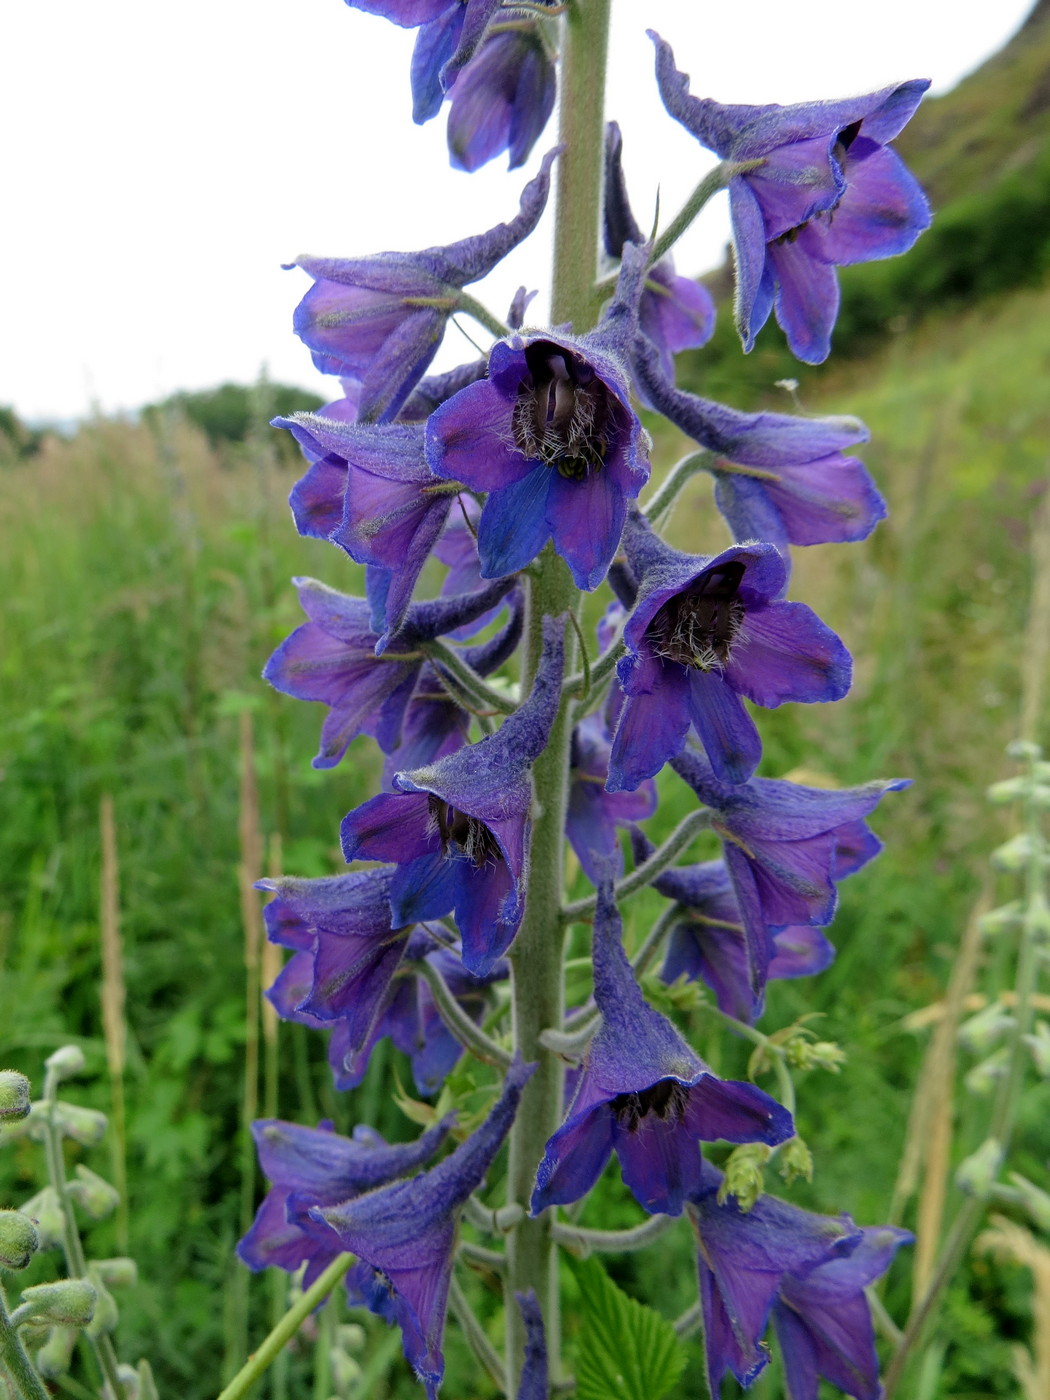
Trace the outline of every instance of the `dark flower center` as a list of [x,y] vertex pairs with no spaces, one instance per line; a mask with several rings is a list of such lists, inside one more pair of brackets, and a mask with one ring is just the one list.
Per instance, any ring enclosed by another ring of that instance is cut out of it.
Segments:
[[443,853],[447,856],[462,855],[478,868],[488,864],[494,864],[501,856],[499,845],[491,830],[480,820],[463,812],[432,794],[429,799],[429,813],[432,829],[436,829],[440,837]]
[[561,476],[580,481],[603,467],[608,447],[609,391],[591,368],[551,342],[537,341],[526,347],[525,357],[530,377],[521,383],[512,413],[512,429],[515,445],[523,455],[557,469]]
[[658,611],[646,630],[645,637],[654,653],[662,658],[703,671],[722,668],[728,663],[733,645],[741,630],[746,611],[737,594],[746,567],[738,561],[731,561],[707,572],[687,589],[669,599]]
[[[862,121],[859,120],[840,130],[831,151],[832,156],[842,167],[849,150],[861,130]],[[804,222],[786,231],[772,241],[778,246],[794,243],[802,230],[806,228],[810,220]],[[830,223],[840,200],[828,210],[817,216]]]
[[664,1079],[644,1090],[621,1094],[612,1099],[610,1106],[620,1126],[630,1133],[637,1131],[643,1119],[651,1113],[661,1120],[666,1119],[676,1122],[684,1115],[688,1099],[687,1087],[672,1079]]

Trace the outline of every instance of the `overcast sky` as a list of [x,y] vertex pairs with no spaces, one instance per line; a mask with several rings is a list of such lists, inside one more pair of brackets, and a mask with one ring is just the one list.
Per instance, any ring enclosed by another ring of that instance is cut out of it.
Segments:
[[[254,379],[264,363],[273,378],[331,393],[335,382],[314,374],[307,351],[290,331],[291,313],[310,280],[279,266],[299,254],[352,255],[452,241],[509,217],[540,156],[555,140],[553,122],[523,171],[507,172],[504,158],[471,176],[448,167],[443,114],[423,129],[411,124],[407,66],[415,33],[349,9],[341,0],[182,0],[174,6],[133,0],[54,0],[8,5],[0,29],[5,55],[0,127],[5,134],[5,211],[0,230],[0,399],[29,419],[67,419],[87,412],[128,410],[178,389]],[[616,0],[607,114],[623,127],[625,167],[639,223],[649,225],[657,186],[668,217],[713,160],[662,111],[655,88],[649,26],[669,40],[696,93],[729,102],[787,102],[848,95],[914,77],[928,77],[943,92],[1008,39],[1031,7],[1031,0],[883,0],[879,6],[845,6],[841,0],[736,0],[719,6],[696,0]],[[520,282],[542,290],[529,319],[542,317],[549,233],[545,225],[480,288],[500,315]],[[719,263],[729,231],[724,194],[711,204],[676,254],[680,269],[696,274]],[[453,329],[443,352],[445,364],[461,361],[466,344]]]

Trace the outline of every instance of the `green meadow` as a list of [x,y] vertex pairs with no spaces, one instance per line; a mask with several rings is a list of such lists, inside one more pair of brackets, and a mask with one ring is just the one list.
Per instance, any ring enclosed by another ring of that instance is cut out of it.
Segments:
[[[333,547],[295,536],[285,499],[303,464],[264,424],[272,408],[263,385],[244,441],[211,440],[178,403],[133,423],[100,419],[24,453],[9,436],[0,450],[0,587],[6,612],[0,670],[0,1060],[40,1082],[42,1059],[63,1042],[82,1046],[89,1070],[65,1095],[111,1114],[119,1099],[102,1026],[102,808],[112,800],[121,945],[126,992],[125,1131],[70,1155],[108,1177],[126,1160],[128,1211],[89,1229],[95,1257],[130,1253],[140,1268],[140,1288],[121,1303],[120,1354],[151,1359],[161,1395],[206,1400],[284,1305],[284,1283],[247,1278],[231,1254],[248,1209],[242,1127],[247,1052],[259,1110],[304,1122],[371,1123],[396,1140],[417,1132],[392,1095],[412,1079],[389,1046],[378,1051],[384,1078],[346,1096],[333,1094],[320,1035],[256,1019],[253,988],[275,970],[258,964],[258,900],[246,888],[261,873],[317,875],[339,870],[338,820],[376,789],[378,753],[362,738],[332,773],[310,769],[322,711],[275,694],[258,677],[269,652],[301,620],[290,577],[305,573],[359,593],[361,572]],[[911,1227],[931,1206],[934,1172],[901,1176],[901,1162],[927,1135],[952,1084],[932,1081],[923,1059],[976,905],[1013,897],[1011,877],[993,876],[988,855],[1012,833],[1010,811],[988,804],[986,787],[1014,771],[1004,748],[1019,733],[1024,695],[1036,737],[1050,742],[1045,709],[1035,715],[1050,632],[1050,599],[1037,597],[1038,559],[1049,569],[1050,301],[1045,261],[1001,286],[938,290],[904,259],[877,320],[844,321],[844,356],[785,390],[773,381],[794,372],[768,331],[749,365],[699,354],[682,367],[688,387],[753,407],[857,414],[872,431],[863,454],[892,512],[866,544],[797,550],[791,596],[809,603],[842,635],[857,662],[853,692],[835,707],[790,706],[761,716],[765,774],[836,786],[906,776],[914,785],[885,799],[873,821],[887,849],[846,884],[831,935],[839,957],[818,980],[772,985],[764,1027],[770,1031],[812,1011],[819,1034],[847,1051],[841,1072],[800,1074],[798,1127],[815,1154],[814,1181],[789,1188],[798,1203],[876,1223],[893,1218]],[[1012,1347],[1033,1338],[1033,1283],[1025,1269],[974,1253],[949,1289],[917,1400],[1017,1396]],[[677,1231],[652,1251],[608,1263],[615,1280],[674,1316],[696,1299],[689,1232]],[[395,1337],[374,1319],[355,1316],[363,1375],[352,1396],[414,1396]],[[1012,1166],[1040,1182],[1050,1153],[1050,1087],[1028,1088]],[[698,479],[675,511],[671,539],[689,550],[722,538],[707,478]],[[41,1149],[22,1139],[0,1153],[3,1202],[19,1205],[42,1185]],[[686,997],[675,1009],[715,1068],[742,1074],[747,1058]],[[988,1103],[958,1085],[949,1162],[980,1144]],[[985,943],[966,1003],[1011,981],[1009,944]],[[329,1396],[334,1380],[310,1390],[311,1340],[305,1337],[272,1394]],[[638,1215],[611,1174],[584,1219],[633,1224]],[[911,1252],[904,1250],[884,1296],[892,1314],[906,1309]],[[666,776],[659,820],[669,828],[686,809],[685,788]],[[643,894],[626,911],[630,936],[641,939],[658,902]],[[460,1400],[464,1344],[450,1337],[448,1396]],[[699,1394],[699,1348],[693,1339],[680,1397]],[[659,438],[653,466],[666,471],[682,445]],[[947,190],[945,226],[976,216]],[[774,1366],[751,1393],[767,1400],[782,1394]],[[847,304],[866,305],[872,288],[846,278]],[[34,1263],[27,1282],[54,1276],[55,1253]],[[478,1277],[479,1307],[495,1313],[491,1281]],[[942,1162],[949,1220],[961,1201]],[[917,1086],[926,1095],[908,1125]]]

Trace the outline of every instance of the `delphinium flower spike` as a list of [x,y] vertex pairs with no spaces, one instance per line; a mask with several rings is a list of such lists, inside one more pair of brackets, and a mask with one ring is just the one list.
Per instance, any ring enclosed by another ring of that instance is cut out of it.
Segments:
[[296,261],[315,281],[296,311],[294,329],[312,351],[315,365],[321,372],[343,375],[360,382],[359,415],[366,420],[392,419],[412,392],[437,351],[449,316],[456,310],[459,293],[468,284],[485,276],[534,229],[546,205],[552,164],[558,151],[547,154],[539,172],[523,191],[519,214],[511,221],[459,242],[411,253],[388,252],[362,258],[299,257]]
[[746,352],[773,309],[795,356],[810,364],[826,359],[840,299],[835,266],[884,258],[907,251],[930,222],[929,205],[919,185],[888,144],[911,118],[930,82],[917,79],[850,99],[781,106],[724,105],[691,95],[688,75],[676,69],[671,46],[650,31],[657,49],[656,75],[665,108],[705,147],[729,162],[762,159],[762,166],[733,178],[729,185],[737,282],[736,321]]
[[502,1093],[482,1125],[448,1157],[424,1174],[336,1205],[320,1205],[311,1216],[334,1231],[344,1248],[354,1253],[371,1277],[363,1288],[367,1306],[401,1326],[405,1354],[425,1387],[428,1400],[435,1400],[444,1370],[442,1339],[459,1217],[469,1196],[480,1186],[512,1124],[522,1091],[535,1067],[516,1060],[508,1070]]
[[646,1003],[622,946],[622,923],[608,883],[600,885],[594,925],[594,998],[602,1016],[598,1029],[589,1046],[565,1122],[549,1140],[537,1176],[531,1204],[534,1216],[548,1206],[573,1202],[592,1189],[613,1150],[618,1154],[625,1183],[646,1211],[679,1214],[688,1195],[701,1187],[700,1141],[761,1142],[774,1145],[793,1135],[792,1115],[768,1095],[749,1083],[720,1080],[689,1046],[669,1020]]
[[390,861],[397,863],[391,891],[392,916],[398,924],[442,916],[453,910],[462,936],[464,964],[475,975],[484,975],[512,941],[522,918],[527,877],[532,793],[531,766],[544,748],[559,705],[564,653],[563,618],[544,618],[544,650],[529,700],[494,734],[420,769],[394,774],[395,793],[381,794],[349,813],[342,823],[343,852],[348,862],[355,859]]
[[788,574],[784,558],[772,544],[737,545],[713,557],[685,555],[661,542],[638,513],[631,513],[624,538],[628,561],[638,583],[638,597],[623,634],[627,652],[616,671],[626,696],[611,750],[609,790],[631,790],[680,752],[692,724],[719,779],[732,783],[743,782],[753,773],[762,752],[758,732],[740,697],[771,708],[788,701],[823,702],[840,699],[849,689],[852,662],[842,642],[805,604],[781,600]]

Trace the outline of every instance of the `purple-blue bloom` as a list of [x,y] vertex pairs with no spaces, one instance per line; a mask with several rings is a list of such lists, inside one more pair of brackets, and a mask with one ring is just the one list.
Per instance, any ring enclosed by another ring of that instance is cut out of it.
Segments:
[[[332,1228],[311,1214],[311,1207],[336,1204],[417,1170],[434,1155],[452,1127],[453,1118],[447,1118],[424,1133],[415,1143],[389,1145],[372,1129],[359,1125],[350,1139],[335,1133],[327,1123],[313,1129],[277,1120],[259,1120],[251,1125],[262,1171],[272,1186],[259,1208],[252,1227],[236,1247],[238,1255],[253,1272],[272,1265],[293,1273],[306,1264],[303,1286],[308,1287],[344,1248]],[[350,1289],[356,1280],[348,1279]]]
[[370,605],[364,600],[344,595],[313,579],[294,579],[308,622],[295,630],[271,656],[262,674],[277,689],[296,698],[323,703],[330,709],[322,727],[321,746],[312,766],[323,769],[338,764],[350,741],[360,733],[370,733],[387,753],[399,744],[404,713],[411,700],[424,663],[418,644],[453,630],[489,609],[515,585],[512,578],[499,580],[482,592],[411,605],[397,637],[377,636],[372,627]]
[[728,1370],[742,1386],[749,1387],[769,1361],[769,1350],[762,1341],[779,1288],[788,1280],[804,1279],[820,1266],[848,1257],[861,1243],[863,1234],[848,1216],[832,1217],[814,1214],[764,1194],[748,1212],[742,1211],[734,1198],[718,1204],[722,1173],[705,1161],[702,1187],[692,1195],[686,1211],[697,1238],[700,1299],[703,1311],[707,1377],[711,1395],[718,1398],[722,1379]]
[[534,1291],[530,1289],[526,1292],[516,1292],[515,1297],[522,1315],[525,1332],[524,1358],[517,1400],[548,1400],[549,1394],[548,1377],[548,1357],[542,1312]]
[[837,900],[836,882],[862,868],[882,847],[864,819],[874,811],[885,792],[908,787],[909,780],[876,781],[860,787],[834,790],[807,787],[780,780],[753,778],[743,785],[720,782],[700,754],[687,750],[671,761],[674,769],[715,813],[714,828],[723,839],[724,854],[746,935],[750,981],[758,1011],[773,952],[769,934],[770,927],[826,926],[834,916]]
[[878,1400],[882,1394],[871,1312],[864,1290],[888,1270],[899,1247],[915,1239],[908,1231],[890,1226],[864,1227],[861,1240],[847,1257],[834,1258],[798,1278],[790,1274],[783,1279],[773,1309],[774,1326],[782,1355],[789,1400],[818,1400],[821,1377],[856,1400]]
[[544,209],[549,189],[551,165],[558,151],[546,155],[538,175],[524,188],[517,217],[484,233],[449,245],[432,247],[415,253],[384,252],[371,257],[343,259],[305,256],[295,260],[315,281],[297,308],[293,322],[295,331],[311,349],[315,366],[322,372],[343,375],[361,382],[359,412],[365,420],[391,420],[408,398],[438,350],[448,317],[456,310],[459,292],[468,284],[483,277],[534,229]]
[[428,1400],[435,1400],[444,1370],[442,1339],[459,1218],[467,1199],[481,1184],[513,1122],[522,1091],[535,1067],[517,1060],[509,1067],[502,1093],[482,1125],[448,1157],[425,1173],[334,1206],[318,1206],[312,1216],[333,1229],[345,1249],[354,1252],[373,1277],[363,1290],[370,1309],[399,1322],[406,1356],[425,1387]]
[[489,378],[467,387],[436,410],[426,426],[427,460],[436,475],[488,493],[478,526],[482,576],[492,578],[519,571],[551,540],[580,588],[593,591],[602,582],[620,541],[628,500],[636,497],[650,474],[642,427],[630,404],[625,356],[637,327],[637,305],[645,270],[645,253],[631,245],[625,253],[617,295],[596,331],[577,337],[554,331],[497,342],[490,353]]
[[791,701],[811,703],[837,700],[847,692],[851,678],[851,657],[837,636],[805,604],[780,599],[787,580],[787,562],[771,543],[734,546],[713,557],[686,555],[661,542],[638,513],[631,513],[625,533],[626,556],[638,583],[638,598],[623,633],[627,652],[616,669],[625,697],[610,758],[609,791],[632,790],[681,751],[691,724],[701,741],[718,778],[739,784],[752,775],[761,755],[760,736],[740,697],[769,708]]
[[528,870],[532,764],[545,747],[559,705],[564,656],[563,619],[544,618],[544,648],[530,697],[494,734],[420,769],[394,774],[395,793],[383,793],[350,812],[341,824],[344,858],[395,862],[399,866],[392,880],[391,907],[395,924],[441,917],[454,909],[463,944],[463,961],[470,972],[483,977],[513,940],[522,919]]
[[617,828],[651,817],[656,808],[656,789],[651,780],[644,781],[635,792],[607,792],[606,787],[610,750],[610,739],[600,716],[594,713],[584,718],[573,731],[570,759],[570,782],[566,824],[566,834],[585,874],[596,885],[611,869],[616,876],[622,871],[623,859]]
[[522,26],[520,19],[514,27],[490,32],[467,65],[459,73],[451,93],[447,135],[452,166],[473,172],[506,149],[511,170],[522,165],[541,135],[553,110],[557,85],[554,65],[536,26]]
[[729,185],[737,279],[736,320],[746,352],[773,309],[794,354],[808,364],[825,360],[840,299],[835,266],[884,258],[907,251],[930,222],[929,204],[917,182],[888,144],[911,118],[930,82],[917,79],[854,98],[783,106],[724,105],[690,95],[688,75],[677,70],[671,47],[650,31],[657,48],[656,78],[665,107],[702,145],[728,161],[763,160],[762,166],[732,179]]
[[648,402],[701,446],[719,457],[710,469],[715,481],[715,500],[736,541],[757,539],[774,544],[786,554],[786,546],[863,540],[886,515],[886,505],[862,462],[843,453],[843,449],[868,439],[867,429],[857,419],[846,417],[807,418],[771,413],[746,414],[674,388],[654,349],[639,342],[633,361],[640,388]]
[[[715,306],[707,288],[691,278],[675,275],[673,257],[667,255],[646,272],[646,285],[639,302],[639,322],[642,333],[657,349],[664,375],[674,382],[674,354],[707,344],[714,330]],[[620,259],[627,243],[642,244],[646,241],[630,208],[621,162],[622,136],[617,122],[609,122],[606,129],[603,228],[605,250],[611,258]]]
[[640,1203],[650,1213],[680,1214],[686,1198],[701,1188],[700,1141],[780,1143],[794,1134],[791,1114],[768,1095],[749,1083],[720,1080],[689,1046],[670,1021],[647,1004],[622,946],[622,923],[608,883],[600,885],[594,924],[594,996],[602,1018],[588,1049],[567,1118],[549,1141],[538,1171],[530,1209],[535,1216],[548,1206],[574,1202],[591,1189],[614,1150],[619,1158],[624,1181]]

